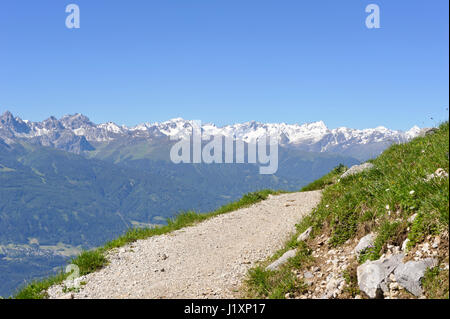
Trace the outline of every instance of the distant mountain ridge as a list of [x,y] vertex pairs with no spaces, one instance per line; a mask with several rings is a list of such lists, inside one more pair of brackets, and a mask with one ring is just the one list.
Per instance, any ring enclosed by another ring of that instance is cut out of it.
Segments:
[[[14,143],[15,139],[26,139],[35,144],[52,147],[79,154],[85,151],[95,150],[95,143],[106,143],[122,139],[131,140],[161,140],[161,144],[173,136],[185,137],[189,136],[194,121],[186,120],[179,118],[160,123],[145,123],[132,127],[120,126],[112,122],[98,124],[92,123],[86,115],[79,114],[62,116],[59,120],[52,116],[41,122],[34,122],[23,120],[7,111],[0,118],[0,138],[7,144]],[[253,121],[219,127],[213,124],[202,124],[202,131],[208,135],[220,135],[242,140],[247,143],[254,142],[257,138],[267,135],[276,136],[280,145],[287,148],[310,152],[327,152],[350,156],[363,160],[376,156],[391,144],[407,142],[420,134],[421,130],[417,125],[407,131],[391,130],[381,126],[376,128],[359,130],[344,127],[329,129],[323,121],[303,124],[261,123]]]

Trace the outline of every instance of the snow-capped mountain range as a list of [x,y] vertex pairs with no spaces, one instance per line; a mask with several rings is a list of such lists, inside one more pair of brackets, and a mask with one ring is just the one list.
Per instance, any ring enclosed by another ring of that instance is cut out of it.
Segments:
[[[121,139],[142,139],[167,141],[170,136],[185,137],[190,136],[194,122],[178,118],[160,123],[145,123],[132,127],[120,126],[112,122],[100,124],[94,124],[83,114],[67,115],[58,120],[53,116],[41,122],[34,122],[23,120],[7,111],[0,118],[0,143],[12,144],[18,139],[25,139],[37,144],[53,147],[76,153],[95,149],[95,143],[105,143]],[[202,134],[211,135],[221,135],[235,138],[250,143],[263,136],[276,136],[280,145],[284,147],[313,152],[330,152],[350,155],[360,159],[367,158],[377,155],[390,144],[406,142],[420,134],[421,130],[417,125],[405,132],[379,127],[360,130],[343,127],[329,130],[323,121],[303,124],[261,123],[253,121],[219,127],[213,124],[202,124]]]

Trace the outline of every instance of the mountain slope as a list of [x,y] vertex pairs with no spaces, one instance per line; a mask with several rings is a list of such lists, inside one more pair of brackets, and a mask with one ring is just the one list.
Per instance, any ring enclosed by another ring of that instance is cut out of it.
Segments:
[[[188,189],[181,191],[182,186],[150,173],[145,173],[130,169],[125,169],[99,160],[88,160],[81,156],[52,149],[25,145],[14,145],[9,151],[0,153],[0,162],[4,168],[0,176],[1,183],[0,192],[2,200],[0,204],[1,232],[0,239],[2,243],[26,243],[30,237],[37,238],[41,244],[53,244],[61,241],[68,244],[92,246],[101,243],[117,232],[129,227],[132,220],[151,221],[150,210],[157,216],[181,208],[174,206],[168,194],[164,194],[163,189],[180,190],[178,195],[182,201],[194,196],[195,192]],[[136,202],[135,194],[145,190],[148,198],[140,198],[140,202]],[[151,193],[160,198],[156,205],[150,198]]]

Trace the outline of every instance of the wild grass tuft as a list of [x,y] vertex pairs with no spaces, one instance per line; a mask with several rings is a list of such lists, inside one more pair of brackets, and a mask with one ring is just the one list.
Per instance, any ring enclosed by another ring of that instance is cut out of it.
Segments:
[[327,186],[331,185],[335,183],[336,183],[339,178],[347,169],[347,167],[342,164],[340,164],[336,167],[335,167],[332,171],[315,181],[305,186],[301,189],[302,192],[307,191],[311,191],[323,189]]
[[422,280],[422,285],[425,291],[426,297],[429,299],[449,299],[449,283],[448,270],[442,270],[438,267],[433,267],[435,268],[428,269],[425,274],[424,278]]
[[88,274],[102,267],[107,264],[107,260],[105,257],[102,249],[98,249],[90,251],[84,251],[77,257],[72,260],[71,263],[77,265],[79,268],[81,276]]
[[58,274],[44,280],[37,280],[30,283],[23,288],[15,294],[14,299],[44,299],[47,297],[46,290],[53,285],[58,284],[62,282],[66,279],[69,274],[64,273],[62,270]]
[[[287,293],[294,293],[304,291],[306,287],[301,279],[298,278],[291,270],[300,267],[305,267],[311,264],[313,260],[309,247],[303,242],[294,241],[292,237],[288,242],[286,247],[279,251],[262,265],[260,265],[249,270],[246,281],[247,293],[247,297],[253,298],[284,299]],[[287,250],[297,248],[297,252],[295,256],[289,259],[287,263],[275,271],[265,270],[266,264],[279,257]]]

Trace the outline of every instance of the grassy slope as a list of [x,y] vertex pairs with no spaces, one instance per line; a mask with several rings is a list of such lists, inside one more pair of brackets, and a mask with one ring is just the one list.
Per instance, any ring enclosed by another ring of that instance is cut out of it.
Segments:
[[[78,265],[80,272],[80,276],[85,275],[95,271],[107,265],[106,253],[112,249],[120,247],[136,241],[154,236],[168,233],[197,223],[221,214],[227,213],[253,204],[266,199],[271,194],[278,194],[282,193],[281,191],[263,190],[262,191],[250,193],[245,195],[238,201],[230,203],[221,207],[215,211],[205,214],[199,214],[191,211],[180,214],[173,219],[169,219],[166,226],[154,228],[139,228],[131,229],[122,236],[109,242],[102,247],[89,251],[85,251],[71,261],[71,264]],[[15,299],[41,299],[46,298],[46,291],[50,286],[61,283],[67,278],[70,273],[65,274],[63,271],[50,278],[33,282],[20,289],[14,296]]]
[[[376,159],[371,162],[375,165],[374,169],[342,180],[324,190],[323,197],[317,208],[297,226],[298,231],[280,252],[264,263],[264,265],[275,259],[288,249],[301,245],[294,239],[308,227],[313,226],[313,237],[323,234],[330,236],[331,246],[340,246],[350,239],[361,236],[372,231],[378,234],[373,249],[367,251],[360,261],[379,259],[387,244],[401,244],[406,235],[410,240],[410,247],[422,242],[428,235],[439,234],[449,229],[449,178],[435,179],[429,182],[425,181],[426,176],[441,168],[449,173],[449,126],[448,122],[441,125],[436,133],[422,138],[417,138],[406,144],[392,146]],[[292,270],[306,267],[311,260],[310,251],[307,246],[302,246],[297,256],[277,272],[265,271],[262,265],[251,270],[247,284],[248,296],[255,298],[284,298],[285,293],[301,291],[304,287],[292,274]],[[435,269],[428,272],[424,281],[425,293],[429,298],[448,298],[448,277]],[[303,189],[308,190],[317,189],[319,185],[326,186],[336,173],[332,173]],[[419,214],[412,224],[406,220],[415,213]],[[448,251],[445,256],[439,256],[441,260],[448,259]],[[346,274],[350,277],[356,274]]]
[[336,167],[330,172],[317,180],[305,186],[301,189],[302,192],[307,191],[312,191],[322,189],[337,182],[339,178],[348,168],[342,164],[341,164]]

